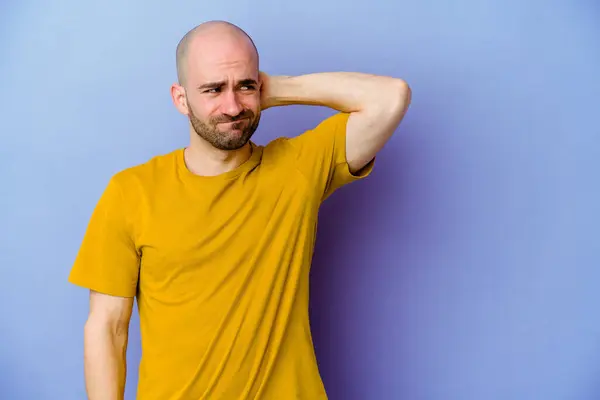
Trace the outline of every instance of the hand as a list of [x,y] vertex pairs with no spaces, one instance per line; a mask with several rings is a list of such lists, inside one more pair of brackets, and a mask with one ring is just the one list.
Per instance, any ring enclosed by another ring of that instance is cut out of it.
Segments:
[[273,106],[271,99],[269,81],[269,76],[265,72],[259,71],[260,96],[261,106],[261,110],[264,110]]

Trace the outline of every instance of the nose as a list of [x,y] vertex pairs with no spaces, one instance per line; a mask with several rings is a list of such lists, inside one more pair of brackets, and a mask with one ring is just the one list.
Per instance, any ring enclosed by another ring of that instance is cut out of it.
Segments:
[[228,91],[224,93],[222,98],[223,100],[222,108],[224,113],[232,117],[236,116],[244,109],[238,100],[235,91]]

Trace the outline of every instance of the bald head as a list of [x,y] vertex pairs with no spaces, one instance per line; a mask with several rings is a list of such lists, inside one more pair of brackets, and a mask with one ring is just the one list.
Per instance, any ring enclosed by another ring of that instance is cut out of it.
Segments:
[[197,26],[191,30],[182,38],[177,47],[176,54],[176,62],[178,79],[181,86],[185,86],[187,80],[188,68],[188,61],[191,55],[197,56],[202,53],[217,51],[228,46],[236,46],[252,53],[256,58],[258,64],[258,51],[253,41],[249,35],[239,27],[231,23],[224,21],[208,21]]

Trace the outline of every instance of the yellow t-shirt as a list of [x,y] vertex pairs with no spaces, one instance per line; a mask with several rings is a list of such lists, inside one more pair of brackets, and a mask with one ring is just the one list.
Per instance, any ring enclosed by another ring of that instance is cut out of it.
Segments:
[[142,352],[139,370],[138,400],[259,399],[327,399],[314,354],[308,315],[309,273],[315,239],[318,210],[323,200],[339,187],[369,175],[375,160],[354,176],[350,173],[345,156],[347,113],[336,113],[315,127],[293,138],[279,138],[263,146],[254,145],[251,157],[236,169],[214,177],[197,176],[186,168],[182,148],[153,158],[146,163],[123,170],[112,177],[93,213],[68,281],[74,284],[115,296],[137,297],[140,320]]

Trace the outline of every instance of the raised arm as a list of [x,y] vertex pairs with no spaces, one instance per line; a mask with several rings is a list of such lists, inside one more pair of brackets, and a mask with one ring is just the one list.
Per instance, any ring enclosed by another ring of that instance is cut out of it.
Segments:
[[350,113],[347,124],[346,139],[346,151],[348,166],[353,173],[361,169],[371,161],[388,140],[401,122],[411,101],[411,91],[407,83],[400,79],[361,73],[347,72],[324,72],[293,77],[285,76],[269,76],[261,72],[262,109],[276,106],[298,104],[326,106],[342,112]]
[[127,349],[129,324],[133,305],[133,297],[116,297],[103,294],[90,290],[90,310],[84,331],[84,362],[86,387],[89,400],[122,400],[124,396],[126,373],[126,353]]

